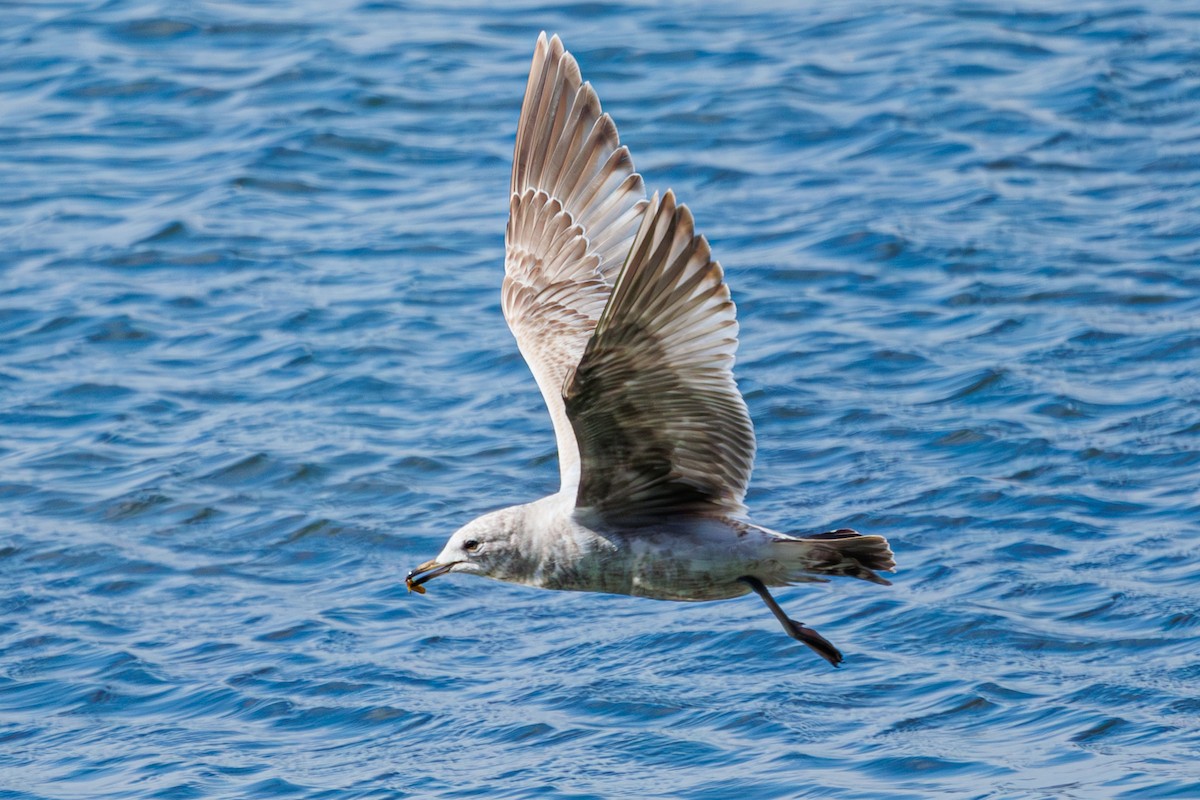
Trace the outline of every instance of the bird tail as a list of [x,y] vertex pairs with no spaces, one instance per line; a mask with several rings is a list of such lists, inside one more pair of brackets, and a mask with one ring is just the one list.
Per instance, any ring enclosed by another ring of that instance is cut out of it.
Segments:
[[[894,556],[885,537],[877,535],[863,535],[851,529],[840,529],[835,531],[776,539],[777,551],[783,563],[801,573],[853,577],[883,585],[891,585],[889,581],[878,575],[876,571],[895,571]],[[799,574],[794,579],[805,580]]]

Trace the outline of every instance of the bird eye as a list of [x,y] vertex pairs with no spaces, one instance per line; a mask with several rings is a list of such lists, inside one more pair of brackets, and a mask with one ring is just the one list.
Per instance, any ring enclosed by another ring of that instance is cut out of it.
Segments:
[[480,545],[480,541],[473,539],[466,541],[463,546],[464,549],[469,552],[472,552],[478,549]]

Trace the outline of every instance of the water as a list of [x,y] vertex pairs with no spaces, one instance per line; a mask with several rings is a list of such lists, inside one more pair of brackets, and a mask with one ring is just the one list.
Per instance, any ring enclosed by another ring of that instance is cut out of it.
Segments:
[[[9,2],[0,20],[0,797],[593,798],[1200,798],[1200,400],[1200,16],[1187,3],[844,3],[483,5],[422,2],[146,2]],[[849,582],[779,591],[782,604],[847,652],[836,672],[786,636],[755,598],[696,605],[544,592],[468,578],[439,579],[426,597],[405,594],[402,576],[475,513],[549,492],[557,483],[549,419],[500,316],[498,292],[511,144],[532,46],[540,28],[561,33],[618,124],[651,188],[675,187],[726,267],[743,324],[738,374],[761,440],[750,503],[759,522],[793,531],[846,525],[890,537],[901,568],[891,589]]]

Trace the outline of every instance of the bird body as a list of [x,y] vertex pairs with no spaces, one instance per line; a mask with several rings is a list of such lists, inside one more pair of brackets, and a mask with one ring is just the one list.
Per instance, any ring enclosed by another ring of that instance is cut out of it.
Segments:
[[504,314],[548,406],[558,446],[561,489],[547,498],[486,513],[455,532],[437,557],[408,573],[408,588],[422,593],[428,579],[451,572],[471,573],[539,588],[604,592],[677,601],[717,600],[757,592],[788,633],[837,666],[843,656],[819,634],[786,616],[767,589],[839,575],[887,584],[877,573],[895,568],[886,539],[845,529],[795,537],[750,523],[744,499],[756,447],[752,423],[732,373],[738,330],[736,311],[722,272],[703,236],[696,235],[692,213],[669,192],[649,198],[613,123],[558,38],[538,38],[516,137],[501,298]]
[[[817,573],[836,574],[838,569],[858,571],[855,559],[846,559],[829,540],[792,537],[748,522],[716,516],[680,516],[637,524],[611,524],[576,507],[573,496],[557,493],[530,503],[507,507],[483,515],[460,530],[462,540],[480,542],[471,560],[464,559],[464,571],[543,589],[602,592],[673,601],[708,601],[742,596],[752,590],[739,578],[754,574],[770,587],[825,580]],[[873,558],[881,568],[887,561],[886,547],[877,547]],[[846,532],[837,541],[873,539]],[[458,554],[452,552],[439,555],[438,562],[455,560]],[[867,569],[859,577],[886,584]],[[494,558],[486,550],[495,542],[503,542]]]

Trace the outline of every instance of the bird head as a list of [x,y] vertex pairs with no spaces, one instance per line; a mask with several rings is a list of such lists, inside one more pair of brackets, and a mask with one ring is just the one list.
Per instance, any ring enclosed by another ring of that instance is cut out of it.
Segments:
[[518,554],[508,517],[510,509],[503,509],[479,517],[456,531],[449,539],[437,557],[420,565],[409,572],[405,583],[410,591],[425,592],[423,584],[438,576],[453,572],[471,573],[504,580],[507,570]]

